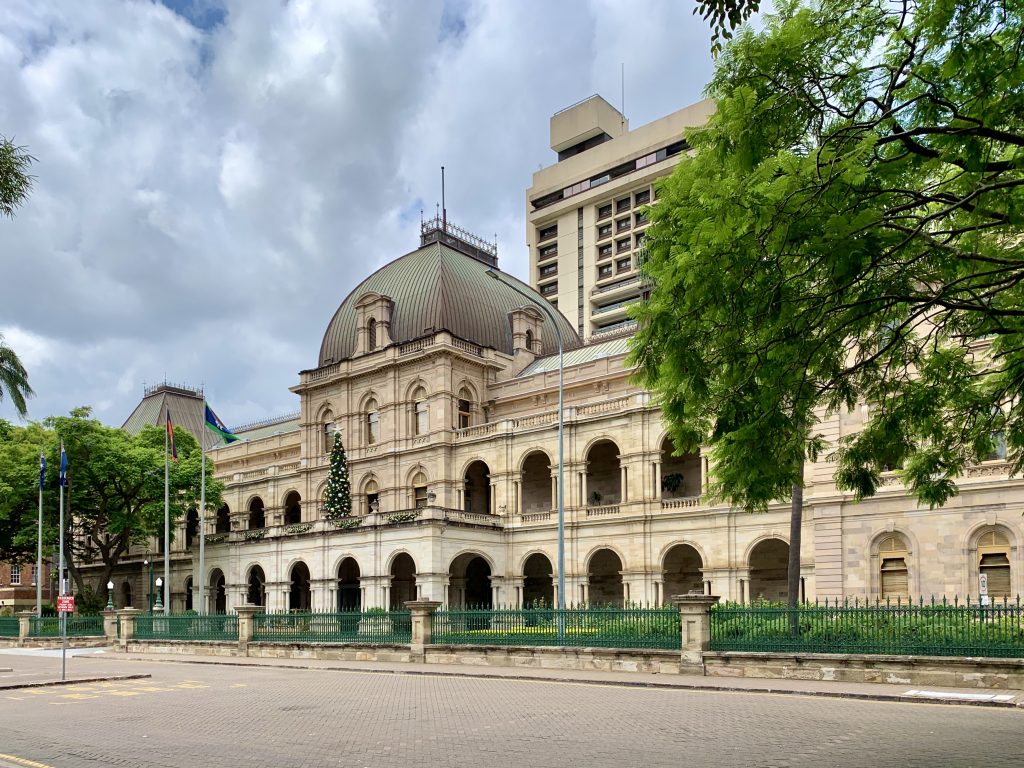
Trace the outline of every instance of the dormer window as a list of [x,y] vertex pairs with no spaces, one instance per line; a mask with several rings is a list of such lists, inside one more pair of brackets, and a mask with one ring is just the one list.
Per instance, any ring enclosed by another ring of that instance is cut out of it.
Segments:
[[367,324],[368,351],[374,351],[377,347],[377,324],[375,319],[371,318]]

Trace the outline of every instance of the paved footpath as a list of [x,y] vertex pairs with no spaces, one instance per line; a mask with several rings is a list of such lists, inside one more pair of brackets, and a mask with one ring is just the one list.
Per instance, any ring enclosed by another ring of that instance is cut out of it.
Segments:
[[[73,768],[80,766],[247,766],[457,766],[490,767],[571,766],[575,768],[690,766],[862,766],[884,761],[907,768],[949,766],[1019,766],[1024,748],[1024,712],[1015,707],[948,706],[813,696],[682,689],[673,686],[691,680],[680,676],[499,669],[421,665],[146,656],[135,659],[112,653],[90,653],[69,659],[69,673],[87,675],[149,674],[151,678],[0,690],[0,767]],[[0,665],[44,676],[59,667],[60,657],[2,654]],[[795,682],[750,680],[724,683],[755,683],[796,688]]]

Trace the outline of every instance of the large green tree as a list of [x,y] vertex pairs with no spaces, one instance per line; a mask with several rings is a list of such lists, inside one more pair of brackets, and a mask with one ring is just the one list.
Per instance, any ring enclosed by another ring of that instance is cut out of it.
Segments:
[[[93,419],[89,408],[78,408],[67,417],[48,418],[44,423],[17,427],[0,423],[0,555],[27,561],[35,558],[39,456],[41,446],[45,452],[48,466],[44,493],[47,553],[57,544],[59,449],[63,440],[69,461],[69,485],[65,492],[65,550],[76,592],[81,595],[104,595],[106,582],[132,545],[145,545],[164,534],[164,429],[150,426],[134,436]],[[178,426],[174,433],[180,462],[170,464],[169,480],[172,533],[176,522],[191,509],[198,509],[202,459],[196,439]],[[221,506],[223,485],[212,477],[214,464],[207,460],[206,511]],[[100,566],[92,571],[95,581],[87,582],[81,566]]]
[[706,128],[687,133],[694,151],[662,185],[648,235],[649,253],[644,268],[655,286],[650,300],[635,311],[641,325],[634,347],[641,380],[659,392],[672,433],[680,447],[710,445],[718,496],[746,509],[761,510],[802,487],[802,463],[824,447],[817,426],[821,418],[867,402],[870,420],[835,451],[838,485],[863,497],[874,493],[883,470],[895,466],[921,503],[940,504],[956,493],[956,480],[967,464],[988,456],[1001,432],[1017,472],[1024,443],[1024,294],[1024,220],[1024,89],[1021,84],[1022,6],[1016,1],[939,0],[895,3],[884,0],[780,0],[760,31],[745,28],[724,48],[708,91],[718,108]]

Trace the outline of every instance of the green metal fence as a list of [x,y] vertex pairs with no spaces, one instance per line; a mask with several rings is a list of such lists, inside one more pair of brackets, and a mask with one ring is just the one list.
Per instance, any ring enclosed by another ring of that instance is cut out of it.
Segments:
[[681,644],[679,610],[674,607],[649,608],[586,607],[565,609],[531,608],[524,609],[504,608],[462,609],[438,611],[434,616],[432,642],[437,644],[472,645],[601,647],[679,649]]
[[191,614],[162,615],[156,614],[136,615],[134,633],[136,639],[156,639],[206,641],[238,641],[238,615],[212,614],[207,615]]
[[253,641],[278,641],[324,643],[336,642],[372,644],[407,644],[411,642],[411,615],[409,611],[393,611],[389,612],[373,611],[364,612],[352,611],[337,612],[296,612],[256,614],[254,618]]
[[0,617],[0,637],[19,637],[20,631],[20,621],[18,617]]
[[[104,636],[103,615],[90,615],[68,614],[67,623],[67,637],[91,637]],[[42,617],[30,617],[29,637],[61,637],[60,618],[56,616],[46,616]]]
[[782,604],[757,604],[748,607],[730,604],[714,606],[711,613],[711,650],[738,651],[1013,657],[1024,657],[1024,610],[1018,598],[1015,602],[1005,601],[986,606],[955,601],[866,603],[844,602],[805,604],[798,607],[795,614]]

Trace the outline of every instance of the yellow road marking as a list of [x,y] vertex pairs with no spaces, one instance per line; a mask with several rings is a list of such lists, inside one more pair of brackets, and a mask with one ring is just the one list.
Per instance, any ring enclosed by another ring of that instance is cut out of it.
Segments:
[[60,698],[69,699],[80,700],[100,698],[98,694],[73,693],[72,694],[62,694]]
[[126,697],[139,695],[139,693],[135,691],[108,691],[105,695],[114,696],[119,696]]
[[46,764],[6,754],[0,753],[0,758],[30,768],[54,768]]
[[231,688],[236,688],[247,687],[247,684],[236,683],[229,686]]

